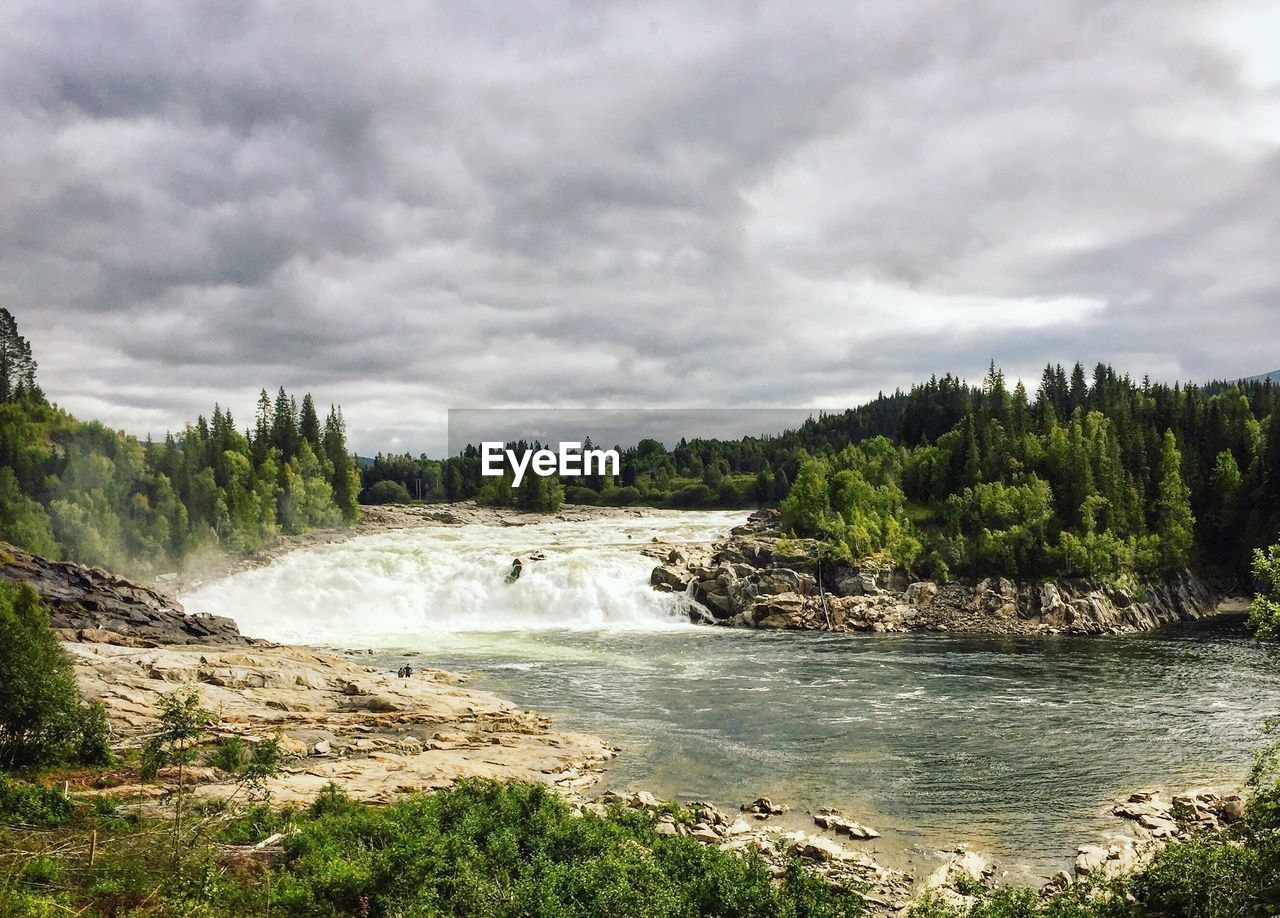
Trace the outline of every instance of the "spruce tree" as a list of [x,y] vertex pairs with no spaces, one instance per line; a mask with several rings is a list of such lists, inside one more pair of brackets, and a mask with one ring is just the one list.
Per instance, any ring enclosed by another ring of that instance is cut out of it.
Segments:
[[1159,541],[1159,556],[1164,571],[1172,571],[1189,565],[1194,538],[1194,520],[1190,503],[1190,493],[1182,477],[1181,458],[1173,432],[1166,429],[1160,452],[1158,490],[1157,488],[1155,534]]
[[37,366],[29,343],[18,331],[16,320],[7,309],[0,307],[0,403],[14,401],[22,397],[43,398],[36,384],[35,374]]
[[302,439],[311,445],[313,451],[319,452],[322,447],[320,423],[311,394],[307,392],[304,396],[300,413],[299,432]]

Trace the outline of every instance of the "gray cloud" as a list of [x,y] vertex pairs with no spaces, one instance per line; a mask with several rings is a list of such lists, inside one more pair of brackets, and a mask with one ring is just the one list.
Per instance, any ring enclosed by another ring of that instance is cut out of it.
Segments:
[[47,391],[67,407],[140,433],[160,433],[222,401],[247,420],[257,388],[283,385],[342,403],[358,449],[443,449],[444,409],[465,406],[839,406],[947,370],[976,377],[991,357],[1034,382],[1044,361],[1110,360],[1134,374],[1200,379],[1273,369],[1280,328],[1280,76],[1266,50],[1280,43],[1280,18],[1264,3],[1058,1],[1036,4],[693,4],[384,4],[356,7],[241,2],[9,4],[0,20],[0,296],[35,342]]

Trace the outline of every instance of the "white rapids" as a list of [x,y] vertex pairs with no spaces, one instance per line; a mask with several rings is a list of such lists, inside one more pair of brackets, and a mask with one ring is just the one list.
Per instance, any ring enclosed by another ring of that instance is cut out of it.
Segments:
[[[572,522],[551,522],[519,526],[475,525],[414,528],[370,535],[292,552],[269,565],[206,584],[180,598],[189,612],[210,612],[233,618],[247,635],[285,642],[375,647],[412,645],[424,634],[545,630],[660,630],[688,626],[684,597],[653,591],[648,578],[656,562],[641,550],[654,539],[669,543],[711,542],[745,520],[744,512],[683,512]],[[515,557],[524,559],[523,573],[513,584],[505,581]],[[528,560],[540,552],[542,560]]]

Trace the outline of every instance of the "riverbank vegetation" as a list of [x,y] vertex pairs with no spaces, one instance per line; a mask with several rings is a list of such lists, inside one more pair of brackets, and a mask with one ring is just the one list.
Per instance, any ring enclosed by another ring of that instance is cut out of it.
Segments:
[[332,406],[323,423],[309,394],[299,403],[281,388],[273,401],[262,391],[252,429],[238,430],[230,411],[216,405],[210,419],[201,418],[160,442],[142,441],[93,421],[81,421],[47,401],[36,379],[36,363],[11,314],[0,308],[0,539],[38,554],[142,574],[177,569],[185,559],[204,550],[248,551],[281,534],[340,524],[355,518],[360,477],[348,452],[341,410]]

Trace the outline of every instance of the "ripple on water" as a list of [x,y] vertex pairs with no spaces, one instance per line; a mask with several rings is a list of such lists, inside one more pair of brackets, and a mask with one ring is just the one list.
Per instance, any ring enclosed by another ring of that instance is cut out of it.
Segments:
[[[765,793],[804,807],[837,804],[886,833],[880,848],[926,851],[967,841],[1030,873],[1052,873],[1079,843],[1095,840],[1111,826],[1097,814],[1103,802],[1139,786],[1183,787],[1242,776],[1264,717],[1280,710],[1276,662],[1238,631],[1219,625],[1173,629],[1150,636],[1096,639],[765,633],[694,627],[680,620],[677,597],[654,593],[647,584],[652,562],[638,551],[654,534],[667,541],[711,540],[738,522],[740,514],[689,514],[684,516],[506,528],[424,529],[367,537],[296,553],[183,598],[189,609],[232,615],[246,633],[319,645],[383,648],[374,661],[393,672],[413,650],[423,664],[474,673],[474,683],[623,746],[608,781],[730,805]],[[502,583],[512,558],[536,548],[547,553],[512,587]]]

